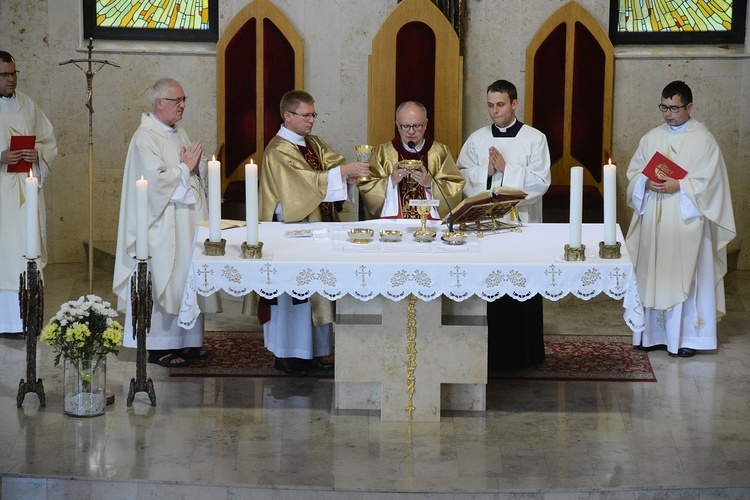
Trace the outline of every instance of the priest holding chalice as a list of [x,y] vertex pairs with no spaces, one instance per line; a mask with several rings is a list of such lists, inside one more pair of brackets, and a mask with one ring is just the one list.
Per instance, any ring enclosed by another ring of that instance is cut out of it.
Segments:
[[426,108],[420,102],[406,101],[398,106],[396,113],[396,126],[398,134],[392,141],[377,146],[370,160],[370,177],[359,184],[360,196],[364,205],[366,219],[389,218],[420,219],[417,207],[408,205],[411,199],[427,200],[434,199],[440,200],[439,207],[432,207],[430,219],[440,219],[448,215],[450,209],[460,203],[465,181],[457,169],[449,149],[446,145],[436,142],[426,134],[428,121]]

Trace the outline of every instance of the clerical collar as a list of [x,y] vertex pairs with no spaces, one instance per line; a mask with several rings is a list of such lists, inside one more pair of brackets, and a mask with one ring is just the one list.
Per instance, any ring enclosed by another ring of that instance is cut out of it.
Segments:
[[305,136],[296,133],[292,131],[287,128],[282,124],[279,131],[277,135],[293,143],[298,146],[306,146]]
[[424,146],[426,141],[425,140],[423,136],[423,138],[419,144],[418,144],[412,149],[408,144],[401,141],[402,144],[405,149],[412,152],[415,150],[419,152],[421,152],[421,151]]
[[13,93],[9,95],[4,95],[0,94],[0,99],[7,99],[9,100],[13,98],[14,97],[14,93]]
[[523,123],[514,118],[514,122],[510,126],[503,128],[499,127],[493,123],[491,128],[493,137],[515,137],[518,133],[523,125]]
[[668,125],[669,131],[671,134],[675,134],[676,135],[681,134],[685,132],[688,126],[690,119],[687,120],[687,121],[680,125],[675,127]]
[[175,126],[170,126],[166,124],[159,119],[158,119],[156,115],[150,112],[149,116],[162,128],[164,132],[174,133],[176,130]]

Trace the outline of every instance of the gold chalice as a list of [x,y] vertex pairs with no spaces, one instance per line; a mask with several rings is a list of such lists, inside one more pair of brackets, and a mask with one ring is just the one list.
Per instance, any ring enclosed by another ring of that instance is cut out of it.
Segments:
[[[362,162],[369,162],[372,154],[374,150],[374,146],[366,144],[355,145],[355,152],[357,161]],[[359,177],[358,180],[360,182],[364,181],[369,180],[369,175],[367,176]]]
[[413,232],[415,240],[422,242],[430,242],[434,240],[436,236],[436,232],[430,229],[428,229],[426,225],[427,217],[431,210],[431,206],[426,204],[417,205],[417,210],[420,215],[421,223],[421,228]]

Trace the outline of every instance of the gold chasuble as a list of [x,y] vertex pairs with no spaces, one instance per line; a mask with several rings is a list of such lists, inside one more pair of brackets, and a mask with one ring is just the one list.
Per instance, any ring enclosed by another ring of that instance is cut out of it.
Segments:
[[[370,178],[359,184],[360,194],[366,211],[365,215],[367,219],[380,218],[388,189],[391,175],[397,163],[404,160],[421,160],[428,170],[432,180],[432,198],[440,201],[438,212],[442,218],[449,214],[449,208],[446,203],[452,208],[460,203],[465,181],[456,167],[448,147],[425,136],[424,145],[419,153],[407,150],[398,136],[390,142],[382,144],[375,149],[370,162]],[[419,219],[416,207],[409,207],[409,199],[427,199],[425,188],[408,176],[398,184],[399,211],[397,217],[408,219]],[[440,189],[435,186],[438,182]]]
[[324,207],[320,205],[334,205],[322,202],[326,196],[329,170],[344,164],[345,159],[317,136],[310,135],[306,136],[306,147],[296,145],[277,135],[271,140],[266,148],[260,173],[259,194],[259,220],[264,221],[273,221],[275,208],[280,202],[285,222],[318,222],[339,220],[335,207]]

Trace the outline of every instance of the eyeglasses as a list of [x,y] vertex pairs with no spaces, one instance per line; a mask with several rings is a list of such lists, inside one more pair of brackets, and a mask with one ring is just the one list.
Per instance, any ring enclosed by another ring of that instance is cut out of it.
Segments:
[[411,129],[417,132],[421,131],[424,127],[424,121],[423,123],[410,125],[411,124],[400,124],[398,125],[401,131],[406,132],[407,132]]
[[688,105],[674,106],[676,105],[668,106],[663,104],[659,104],[658,107],[661,112],[666,112],[668,111],[673,113],[677,113],[681,108],[684,108]]
[[316,119],[318,115],[318,113],[317,112],[302,114],[297,113],[293,111],[287,111],[290,113],[294,115],[299,116],[304,120]]
[[177,105],[178,105],[182,103],[186,103],[187,99],[186,95],[181,97],[175,98],[170,98],[164,97],[159,99],[166,100],[173,102]]
[[17,69],[16,71],[10,72],[6,72],[0,73],[0,78],[9,78],[17,76],[19,72]]

